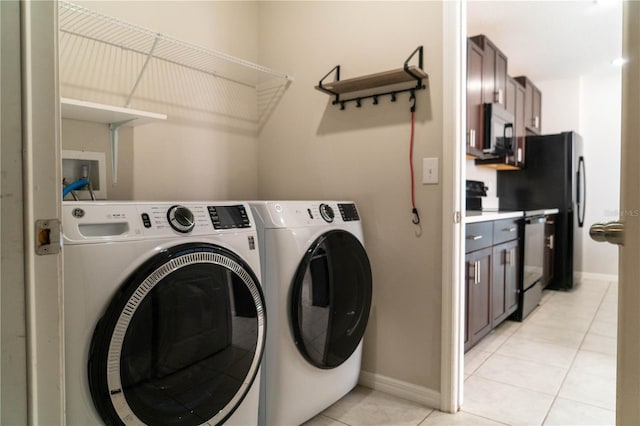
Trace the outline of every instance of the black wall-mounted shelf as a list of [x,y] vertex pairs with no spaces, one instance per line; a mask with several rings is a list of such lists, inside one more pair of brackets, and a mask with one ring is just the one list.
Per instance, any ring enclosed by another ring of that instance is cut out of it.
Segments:
[[[419,46],[407,59],[402,68],[392,70],[344,80],[340,80],[340,64],[335,67],[321,79],[315,88],[334,97],[333,104],[340,104],[343,110],[347,102],[356,102],[356,106],[360,108],[362,99],[373,99],[374,104],[378,104],[378,98],[382,96],[391,96],[391,100],[395,102],[397,93],[411,92],[413,101],[412,112],[415,108],[415,91],[427,88],[422,80],[428,80],[428,75],[423,69],[423,47]],[[412,87],[377,91],[375,90],[412,82],[416,82]],[[361,96],[354,96],[344,100],[341,95],[372,90],[374,93]],[[418,54],[418,65],[409,65],[410,61]],[[332,75],[335,75],[335,80],[330,82],[324,81]]]

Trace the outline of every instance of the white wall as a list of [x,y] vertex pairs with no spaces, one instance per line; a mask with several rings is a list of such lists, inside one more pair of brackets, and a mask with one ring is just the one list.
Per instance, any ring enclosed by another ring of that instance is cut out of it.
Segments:
[[[372,264],[374,284],[371,315],[364,341],[363,370],[426,389],[439,390],[440,384],[442,193],[440,185],[420,185],[421,157],[442,157],[442,4],[437,2],[260,2],[260,63],[293,72],[296,79],[260,135],[259,195],[263,198],[288,199],[352,199],[356,201],[363,221],[366,247]],[[367,99],[360,109],[349,103],[344,111],[332,104],[329,96],[314,89],[320,79],[336,65],[340,64],[342,79],[398,68],[418,45],[424,45],[425,69],[429,75],[429,89],[417,93],[415,155],[416,175],[416,199],[422,222],[421,228],[412,224],[408,162],[410,123],[408,95],[399,96],[397,104],[382,97],[376,107]]]
[[579,131],[580,127],[581,97],[581,89],[580,78],[574,78],[570,79],[565,79],[549,81],[541,81],[535,83],[542,92],[542,115],[541,130],[542,134],[552,134],[570,131]]
[[575,130],[582,136],[587,180],[585,226],[581,228],[575,227],[574,232],[575,241],[574,266],[575,270],[589,276],[616,276],[618,268],[617,247],[592,241],[588,233],[590,225],[596,222],[605,222],[617,219],[619,202],[619,176],[621,105],[621,84],[620,69],[611,68],[587,74],[578,78],[543,82],[536,82],[543,94],[542,101],[542,132],[546,134]]
[[621,109],[621,75],[619,69],[613,69],[609,72],[589,75],[582,78],[581,87],[580,132],[584,139],[584,153],[587,172],[587,194],[585,226],[582,230],[583,237],[582,270],[585,274],[618,275],[618,247],[607,243],[597,243],[591,240],[587,233],[592,223],[618,220],[619,215],[620,191]]

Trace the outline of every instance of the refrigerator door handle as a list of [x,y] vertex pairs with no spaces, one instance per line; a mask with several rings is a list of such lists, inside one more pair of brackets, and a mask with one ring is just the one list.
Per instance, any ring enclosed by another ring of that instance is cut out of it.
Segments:
[[584,224],[586,209],[586,170],[585,166],[584,157],[580,156],[579,158],[577,172],[577,192],[576,196],[577,208],[577,213],[578,227],[582,228]]

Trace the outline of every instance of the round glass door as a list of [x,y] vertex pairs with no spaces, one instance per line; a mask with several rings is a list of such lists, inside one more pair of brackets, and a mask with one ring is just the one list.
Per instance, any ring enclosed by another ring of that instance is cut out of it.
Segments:
[[263,296],[257,278],[248,266],[235,254],[218,246],[206,244],[186,244],[161,252],[140,267],[120,288],[97,326],[92,339],[89,364],[89,380],[92,397],[98,411],[106,424],[198,425],[203,423],[218,424],[227,419],[242,401],[256,377],[263,351],[266,325]]
[[369,260],[364,248],[358,239],[350,233],[340,230],[335,230],[322,235],[310,246],[298,267],[292,287],[290,312],[295,343],[301,353],[309,363],[317,367],[328,369],[337,367],[349,358],[357,348],[363,336],[368,321],[372,294],[372,278]]

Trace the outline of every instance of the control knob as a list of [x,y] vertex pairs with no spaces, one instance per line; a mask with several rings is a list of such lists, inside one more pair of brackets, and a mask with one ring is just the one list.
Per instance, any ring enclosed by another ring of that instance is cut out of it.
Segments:
[[333,222],[335,215],[333,209],[327,204],[321,204],[319,208],[320,213],[322,217],[325,221],[329,223]]
[[167,216],[170,226],[175,230],[182,233],[188,233],[194,228],[195,224],[194,216],[192,212],[186,207],[179,205],[175,205],[170,208],[167,213]]

